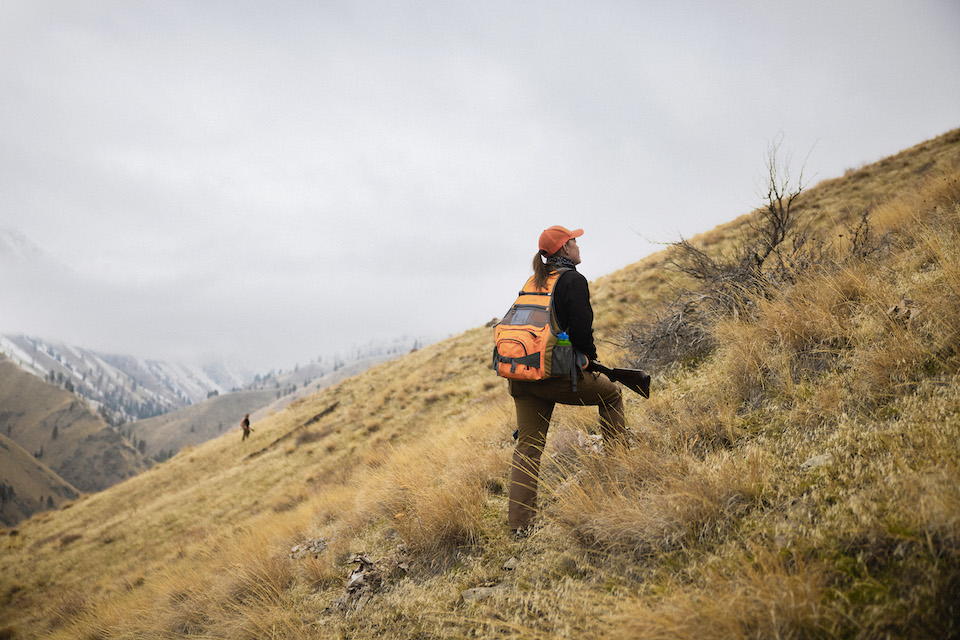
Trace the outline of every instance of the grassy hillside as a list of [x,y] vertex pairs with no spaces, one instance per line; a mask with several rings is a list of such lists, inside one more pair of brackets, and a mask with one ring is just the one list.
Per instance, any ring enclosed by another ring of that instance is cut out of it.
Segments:
[[13,441],[0,433],[0,490],[4,491],[0,513],[0,525],[12,525],[40,511],[58,507],[66,501],[75,499],[79,496],[79,492],[33,456]]
[[201,403],[163,415],[138,421],[126,427],[138,442],[142,442],[146,455],[156,457],[166,452],[175,453],[187,446],[193,446],[230,431],[241,433],[238,426],[245,413],[253,413],[272,402],[276,397],[276,392],[272,390],[233,392],[212,397]]
[[[735,637],[956,637],[960,630],[960,390],[960,130],[814,187],[801,196],[806,218],[829,234],[843,260],[808,272],[755,304],[748,315],[715,318],[711,328],[717,347],[701,360],[655,371],[654,394],[648,402],[629,394],[626,415],[634,434],[630,448],[598,452],[593,445],[596,411],[562,406],[554,415],[544,460],[541,525],[531,538],[514,541],[506,530],[505,486],[512,449],[513,409],[503,383],[490,372],[491,331],[482,327],[371,369],[255,422],[253,438],[243,443],[231,433],[189,450],[121,484],[24,523],[0,536],[0,638],[93,638],[558,637],[728,638]],[[612,364],[633,358],[626,329],[649,321],[685,280],[668,269],[672,248],[592,283],[602,359]],[[847,228],[867,206],[886,243],[866,260],[849,258]],[[750,215],[691,240],[707,250],[728,250],[747,232]]]
[[0,354],[0,431],[51,469],[73,486],[83,491],[100,491],[147,468],[148,462],[117,432],[111,428],[79,398],[24,371],[8,358]]
[[124,428],[149,457],[164,459],[186,447],[200,444],[231,430],[240,435],[239,422],[247,412],[254,421],[282,410],[291,403],[358,373],[377,363],[397,357],[392,354],[357,360],[326,373],[317,365],[307,365],[295,371],[273,375],[268,380],[273,383],[268,387],[214,396],[200,403],[164,415],[137,421]]

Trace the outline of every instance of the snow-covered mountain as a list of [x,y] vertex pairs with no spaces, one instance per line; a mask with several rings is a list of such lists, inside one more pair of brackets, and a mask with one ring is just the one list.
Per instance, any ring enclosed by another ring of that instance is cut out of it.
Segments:
[[223,365],[203,367],[117,355],[103,354],[82,348],[23,335],[1,335],[0,350],[30,373],[82,396],[114,424],[162,414],[205,400],[209,396],[241,387],[253,377]]

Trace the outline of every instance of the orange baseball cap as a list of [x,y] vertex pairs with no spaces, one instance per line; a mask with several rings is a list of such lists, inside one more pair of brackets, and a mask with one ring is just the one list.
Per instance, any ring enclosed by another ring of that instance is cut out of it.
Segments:
[[558,252],[570,239],[580,237],[584,233],[582,229],[578,229],[571,231],[562,226],[556,225],[543,231],[539,239],[539,249],[544,252],[547,256],[551,256]]

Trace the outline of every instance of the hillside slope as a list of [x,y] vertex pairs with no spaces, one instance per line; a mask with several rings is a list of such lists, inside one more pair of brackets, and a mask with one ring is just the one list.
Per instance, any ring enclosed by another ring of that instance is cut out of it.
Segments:
[[377,363],[397,357],[396,353],[374,357],[361,357],[332,371],[316,365],[308,365],[289,372],[271,375],[264,381],[264,387],[213,396],[200,403],[156,417],[137,421],[123,428],[148,457],[164,460],[185,447],[198,445],[231,430],[239,434],[238,425],[244,415],[249,412],[254,421],[284,409],[289,404],[369,368]]
[[164,459],[188,446],[194,446],[231,430],[239,432],[237,426],[245,413],[254,413],[275,399],[277,393],[272,390],[233,392],[212,397],[200,403],[164,415],[138,421],[126,427],[138,443],[143,443],[143,451],[148,457]]
[[84,492],[100,491],[148,468],[149,462],[127,441],[86,406],[84,402],[72,394],[47,383],[24,371],[8,358],[0,355],[0,432],[36,457],[71,485]]
[[[243,443],[231,433],[184,451],[165,463],[59,511],[40,514],[0,537],[0,632],[11,638],[271,638],[623,637],[668,638],[806,637],[957,637],[960,627],[960,378],[960,130],[810,189],[802,199],[808,215],[839,244],[836,261],[817,266],[756,304],[749,315],[717,319],[712,328],[718,347],[706,358],[655,373],[651,400],[625,397],[632,447],[598,452],[593,445],[595,411],[559,406],[553,417],[542,474],[542,519],[533,537],[516,541],[506,532],[504,491],[512,448],[513,408],[504,383],[490,372],[491,330],[481,327],[369,370],[254,422],[255,436]],[[614,364],[633,358],[622,332],[652,317],[685,281],[665,267],[674,259],[668,249],[591,284],[602,360]],[[865,259],[846,256],[841,236],[868,206],[883,243]],[[727,251],[746,230],[751,215],[692,239],[707,250]]]
[[2,508],[0,508],[0,524],[10,526],[38,512],[59,507],[66,501],[76,499],[79,495],[78,491],[13,441],[0,433],[0,484],[5,490]]

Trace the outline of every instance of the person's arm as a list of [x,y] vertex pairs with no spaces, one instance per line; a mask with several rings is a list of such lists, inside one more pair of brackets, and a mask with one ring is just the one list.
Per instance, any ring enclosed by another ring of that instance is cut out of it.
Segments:
[[572,344],[576,350],[583,354],[591,361],[598,359],[592,330],[593,316],[588,284],[586,278],[578,272],[571,270],[562,274],[555,287],[554,294],[554,308],[560,328],[567,331]]

